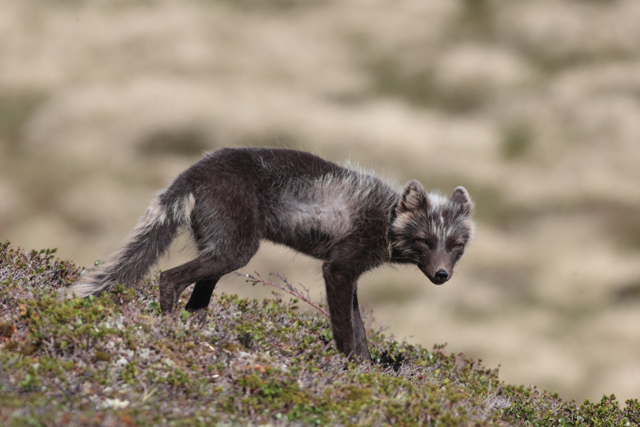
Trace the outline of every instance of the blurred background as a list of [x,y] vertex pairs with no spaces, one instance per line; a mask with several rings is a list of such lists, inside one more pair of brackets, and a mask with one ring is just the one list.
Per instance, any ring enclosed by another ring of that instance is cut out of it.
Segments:
[[[449,195],[458,184],[466,187],[477,203],[477,235],[450,283],[435,287],[415,268],[384,267],[360,279],[360,301],[374,310],[375,326],[386,325],[394,337],[431,348],[434,343],[447,343],[449,352],[463,352],[499,369],[503,380],[559,392],[563,398],[580,400],[615,393],[619,399],[640,398],[640,24],[640,3],[636,0],[191,0],[178,2],[166,0],[23,0],[3,3],[0,18],[0,240],[28,249],[59,247],[59,256],[85,266],[107,257],[127,235],[155,194],[204,153],[225,146],[298,147],[339,162],[352,161],[402,185],[412,177]],[[244,272],[280,273],[311,288],[315,299],[321,299],[323,284],[318,262],[266,244]],[[218,290],[259,298],[271,295],[271,289],[254,287],[231,275],[222,280]],[[193,253],[184,238],[175,245],[162,268],[182,262]]]

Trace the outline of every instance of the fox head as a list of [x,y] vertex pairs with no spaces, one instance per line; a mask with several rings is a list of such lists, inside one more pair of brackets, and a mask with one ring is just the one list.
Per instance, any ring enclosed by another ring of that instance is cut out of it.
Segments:
[[462,256],[466,247],[474,232],[474,224],[471,218],[473,208],[473,204],[465,188],[457,187],[449,199],[436,194],[428,194],[418,181],[412,180],[405,187],[396,209],[395,218],[392,222],[389,235],[392,261],[416,264],[425,275],[436,285],[442,284],[451,278],[455,264]]

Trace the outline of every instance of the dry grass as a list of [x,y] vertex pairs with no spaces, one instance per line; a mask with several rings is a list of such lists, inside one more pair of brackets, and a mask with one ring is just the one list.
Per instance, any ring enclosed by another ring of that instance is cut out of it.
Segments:
[[[640,396],[639,330],[640,302],[636,296],[640,275],[640,102],[639,4],[635,0],[599,1],[430,1],[370,2],[292,1],[94,1],[89,4],[62,0],[49,2],[23,1],[4,4],[0,25],[0,238],[28,248],[58,247],[60,255],[88,266],[114,249],[143,212],[152,195],[197,158],[197,151],[228,145],[296,146],[340,161],[349,159],[403,181],[416,176],[428,187],[450,192],[456,185],[465,185],[477,201],[479,234],[451,284],[435,289],[413,269],[385,269],[366,276],[360,286],[362,297],[397,336],[429,346],[439,341],[500,368],[505,381],[536,384],[578,399],[612,393],[623,399]],[[322,285],[316,262],[268,247],[244,271],[280,272],[320,293]],[[256,297],[261,292],[230,277],[220,287]],[[188,258],[188,253],[175,250],[169,264]]]

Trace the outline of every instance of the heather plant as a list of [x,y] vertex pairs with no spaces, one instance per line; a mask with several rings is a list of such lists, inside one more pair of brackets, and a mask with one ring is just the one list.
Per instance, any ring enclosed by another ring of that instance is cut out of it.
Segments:
[[[310,313],[299,309],[300,298],[241,299],[234,295],[216,294],[208,310],[191,313],[184,311],[161,316],[157,299],[157,280],[150,280],[135,289],[116,288],[113,292],[84,299],[62,299],[63,291],[82,271],[72,263],[55,259],[55,250],[27,251],[12,248],[8,242],[0,245],[0,424],[10,426],[141,425],[431,425],[454,426],[527,425],[550,426],[628,426],[640,423],[640,403],[630,399],[622,409],[612,395],[595,404],[586,400],[581,406],[529,387],[507,385],[499,381],[498,372],[462,355],[447,354],[443,345],[429,350],[384,336],[380,331],[368,330],[374,363],[352,363],[334,349],[329,320],[318,303]],[[252,283],[275,284],[256,275],[248,278]],[[281,291],[296,289],[284,279]]]

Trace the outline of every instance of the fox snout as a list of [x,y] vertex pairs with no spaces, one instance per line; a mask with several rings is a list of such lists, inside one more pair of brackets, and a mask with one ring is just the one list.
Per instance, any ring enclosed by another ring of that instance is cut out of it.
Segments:
[[452,254],[448,253],[445,251],[434,251],[423,264],[419,264],[419,267],[432,283],[439,285],[443,284],[451,278],[455,262],[452,258]]
[[431,272],[426,268],[420,268],[423,272],[429,279],[433,283],[437,285],[444,284],[452,275],[452,271],[448,269],[444,268],[438,268],[435,272]]
[[439,269],[436,273],[435,275],[435,279],[440,283],[444,283],[449,277],[449,275],[447,271],[443,269]]

